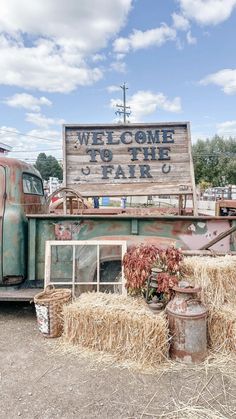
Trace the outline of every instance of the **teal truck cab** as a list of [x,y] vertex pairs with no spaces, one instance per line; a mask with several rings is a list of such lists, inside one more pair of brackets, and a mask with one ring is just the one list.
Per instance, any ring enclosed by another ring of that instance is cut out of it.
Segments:
[[[154,243],[165,247],[172,244],[188,253],[202,254],[212,251],[222,254],[235,252],[236,238],[236,217],[223,217],[156,215],[154,211],[150,212],[140,212],[128,210],[114,212],[110,209],[87,209],[78,211],[77,214],[51,214],[46,204],[41,176],[34,167],[18,160],[6,157],[0,157],[0,301],[9,300],[30,300],[40,287],[44,286],[45,248],[46,240],[66,240],[70,241],[87,240],[125,240],[128,246],[137,243]],[[52,261],[55,277],[69,280],[71,273],[72,252],[69,245],[64,249],[56,249],[52,256]],[[97,266],[93,262],[94,248],[89,255],[89,250],[85,247],[78,255],[82,261],[76,268],[79,276],[89,282],[93,281],[94,276]],[[116,245],[110,248],[102,249],[100,262],[104,273],[108,273],[109,269],[106,264],[110,263],[110,271],[117,275],[115,263],[121,257]],[[81,265],[85,266],[82,273]],[[107,276],[111,278],[111,273]]]
[[38,171],[32,166],[20,161],[6,157],[1,157],[0,160],[0,285],[3,287],[21,284],[27,277],[27,250],[28,244],[27,240],[28,234],[28,220],[25,214],[30,214],[35,213],[39,214],[45,212],[45,200],[42,180]]

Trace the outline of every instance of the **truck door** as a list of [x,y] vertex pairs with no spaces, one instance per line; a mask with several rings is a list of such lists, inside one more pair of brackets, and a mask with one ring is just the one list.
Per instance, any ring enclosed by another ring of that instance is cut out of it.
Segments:
[[5,169],[4,167],[0,165],[0,285],[3,281],[3,221],[5,205],[6,192],[5,175]]

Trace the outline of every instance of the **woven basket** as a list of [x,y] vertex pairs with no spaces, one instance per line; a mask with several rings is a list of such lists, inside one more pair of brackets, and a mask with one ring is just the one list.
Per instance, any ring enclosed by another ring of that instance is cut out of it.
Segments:
[[45,337],[52,338],[61,336],[63,329],[62,309],[64,305],[69,303],[72,299],[72,295],[71,290],[65,289],[56,289],[53,285],[48,285],[43,292],[39,293],[34,297],[34,301],[36,310],[37,320],[38,326],[40,331]]

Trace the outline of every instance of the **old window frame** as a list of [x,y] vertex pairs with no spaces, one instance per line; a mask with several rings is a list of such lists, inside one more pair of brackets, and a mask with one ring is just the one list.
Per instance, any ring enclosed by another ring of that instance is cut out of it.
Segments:
[[[45,241],[45,265],[44,284],[45,288],[48,285],[70,285],[72,289],[72,294],[74,298],[75,294],[75,287],[78,285],[96,285],[97,287],[96,291],[99,292],[100,290],[100,285],[121,285],[121,291],[122,295],[126,295],[127,291],[125,287],[124,268],[122,263],[124,255],[127,251],[127,242],[124,240],[66,240],[62,241],[50,240]],[[89,282],[75,281],[75,249],[79,246],[97,246],[97,280],[93,282]],[[121,281],[117,282],[113,281],[109,282],[100,282],[100,246],[121,246]],[[53,246],[72,246],[72,277],[71,281],[51,281],[51,257],[52,253],[51,251]]]

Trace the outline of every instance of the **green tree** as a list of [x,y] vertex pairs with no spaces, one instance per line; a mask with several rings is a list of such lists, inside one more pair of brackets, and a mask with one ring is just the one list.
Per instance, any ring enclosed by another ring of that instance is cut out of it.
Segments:
[[204,182],[208,182],[213,186],[224,186],[227,184],[236,184],[236,139],[232,138],[225,139],[216,135],[211,139],[207,139],[206,141],[198,140],[196,144],[193,145],[192,149],[196,183],[200,184]]
[[63,172],[61,167],[58,161],[55,157],[50,155],[48,156],[47,157],[45,153],[40,153],[37,158],[35,165],[36,169],[40,172],[41,175],[44,180],[48,180],[50,176],[51,177],[56,177],[60,180],[62,180],[63,176]]

